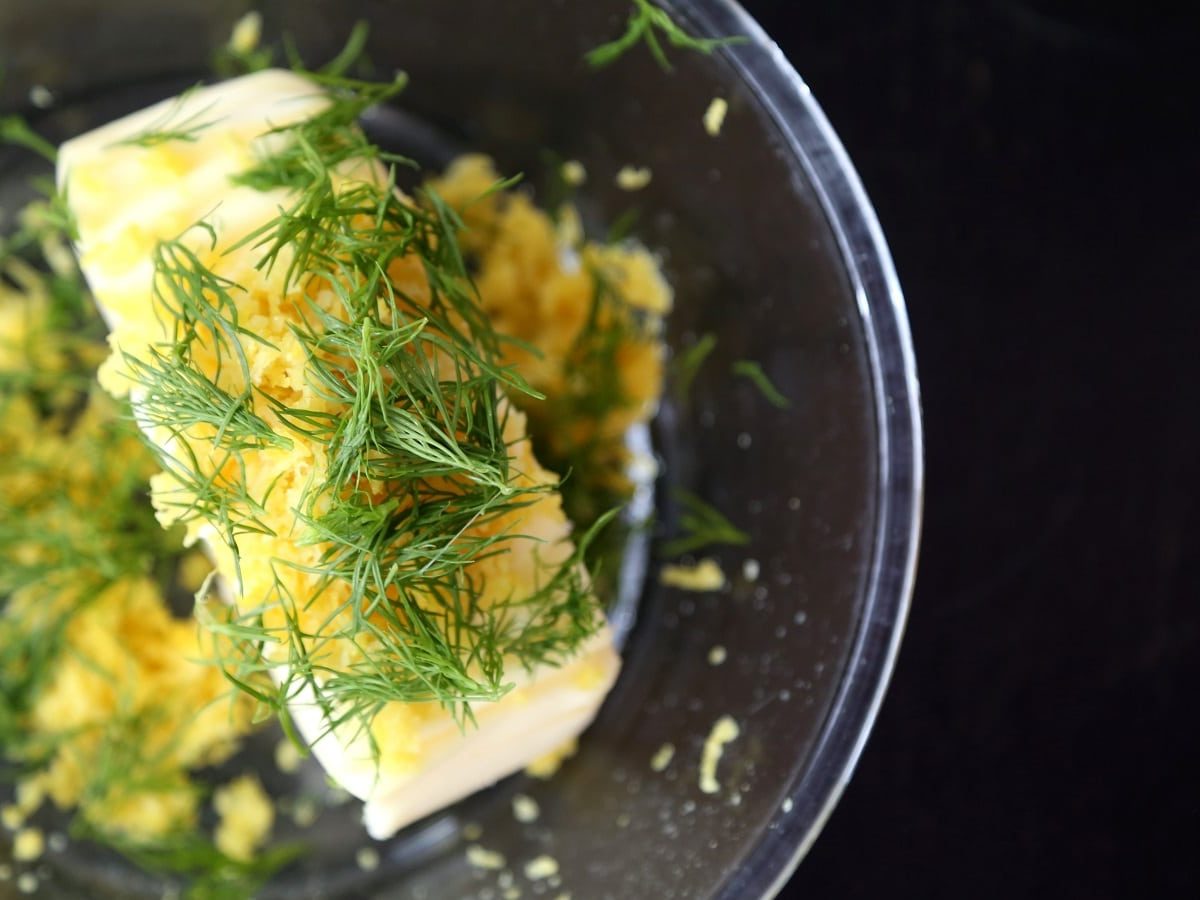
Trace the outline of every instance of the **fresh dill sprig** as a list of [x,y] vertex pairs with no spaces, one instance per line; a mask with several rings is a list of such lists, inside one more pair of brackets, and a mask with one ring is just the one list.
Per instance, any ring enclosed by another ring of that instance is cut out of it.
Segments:
[[[651,318],[628,302],[615,281],[597,266],[589,264],[585,267],[592,286],[587,318],[564,355],[562,366],[567,376],[561,388],[543,402],[524,404],[541,459],[553,470],[567,473],[561,485],[564,509],[571,520],[585,529],[607,510],[627,500],[627,483],[622,474],[626,460],[623,435],[614,434],[604,426],[607,419],[628,409],[632,401],[623,382],[620,354],[633,341],[652,340]],[[595,547],[606,550],[603,541]]]
[[248,862],[233,859],[220,852],[210,840],[192,829],[157,841],[140,841],[112,834],[82,819],[76,819],[71,826],[71,836],[77,839],[93,840],[110,846],[149,872],[181,876],[186,879],[182,896],[190,900],[243,900],[254,895],[270,877],[303,854],[305,846],[295,843],[270,847]]
[[709,504],[687,491],[678,490],[673,493],[681,506],[680,527],[681,535],[663,544],[662,551],[667,556],[677,556],[696,551],[712,545],[719,544],[742,546],[749,542],[749,535],[735,526],[721,513]]
[[38,154],[53,164],[57,158],[57,148],[31,128],[27,122],[20,116],[15,114],[0,118],[0,144],[9,144],[22,147]]
[[313,70],[306,65],[293,37],[289,34],[284,34],[283,41],[285,56],[292,70],[310,77],[319,76],[339,78],[344,76],[353,68],[365,68],[364,54],[370,31],[369,23],[364,20],[358,20],[353,26],[345,44],[335,57],[319,69]]
[[367,109],[387,101],[403,91],[407,84],[407,75],[398,71],[391,81],[378,83],[362,82],[336,75],[306,74],[318,84],[339,92],[325,109],[300,123],[268,130],[267,135],[285,135],[290,139],[285,147],[265,157],[248,170],[234,177],[232,182],[265,191],[280,187],[305,191],[301,198],[308,206],[296,203],[294,216],[320,210],[322,203],[328,201],[333,189],[328,180],[330,172],[338,166],[351,161],[376,161],[386,164],[416,165],[405,157],[385,152],[368,141],[357,126],[358,120]]
[[[302,438],[323,445],[326,467],[310,480],[294,511],[302,532],[297,543],[321,548],[315,565],[282,558],[256,561],[275,572],[268,596],[242,598],[237,617],[215,626],[228,641],[219,660],[229,679],[287,721],[287,704],[301,693],[323,708],[329,728],[348,725],[369,736],[371,718],[389,701],[442,703],[461,722],[469,722],[471,702],[498,699],[512,687],[504,675],[508,659],[525,666],[562,663],[602,621],[581,560],[592,537],[580,541],[567,564],[545,565],[538,582],[484,603],[486,586],[474,564],[527,539],[503,522],[557,485],[526,485],[513,465],[506,429],[508,397],[540,397],[514,369],[499,362],[505,342],[484,313],[458,242],[463,220],[432,189],[421,190],[413,202],[394,190],[395,166],[410,163],[369,143],[356,124],[363,111],[402,90],[405,76],[371,84],[343,75],[366,38],[353,38],[340,61],[309,77],[329,92],[329,105],[307,120],[274,129],[272,151],[232,181],[252,189],[288,191],[276,217],[218,252],[255,250],[264,276],[279,266],[294,312],[287,325],[306,353],[306,376],[321,408],[296,407],[254,387],[246,365],[245,341],[262,339],[243,328],[236,314],[242,288],[213,272],[181,242],[161,242],[155,256],[154,309],[169,338],[131,365],[141,392],[153,401],[138,412],[173,435],[160,460],[180,489],[158,494],[158,503],[185,520],[205,519],[232,551],[240,572],[238,538],[251,532],[269,533],[264,498],[251,496],[245,471],[260,450]],[[392,266],[416,262],[423,279],[420,291],[391,276]],[[355,648],[351,661],[328,662],[334,648]],[[315,586],[307,596],[293,596],[291,585],[305,579]],[[197,439],[222,450],[214,462],[199,450]],[[276,687],[260,676],[269,669],[280,679]],[[313,302],[322,290],[335,306]]]
[[611,244],[621,243],[631,237],[641,217],[641,210],[637,207],[630,207],[613,219],[607,230],[605,238],[606,243]]
[[235,451],[266,447],[289,448],[293,442],[285,435],[277,434],[266,421],[253,410],[248,392],[235,397],[190,364],[179,344],[167,351],[154,347],[148,348],[146,360],[123,352],[129,376],[134,384],[145,388],[138,402],[138,420],[151,428],[164,428],[181,433],[197,426],[205,426],[212,430],[212,445]]
[[[156,313],[169,324],[168,340],[149,348],[145,359],[123,353],[131,379],[144,390],[137,409],[145,424],[167,428],[179,433],[200,424],[213,429],[212,444],[235,451],[255,447],[291,447],[291,440],[275,432],[254,410],[250,370],[241,338],[264,344],[263,339],[240,324],[235,294],[242,290],[237,284],[211,273],[192,250],[177,239],[158,243],[153,254],[155,277],[153,292]],[[193,354],[202,346],[216,359],[211,376],[196,365]],[[231,355],[238,368],[232,377],[223,371]],[[195,227],[208,232],[215,247],[216,235],[206,223]],[[236,395],[219,384],[223,379],[235,385]]]
[[757,362],[746,360],[740,360],[733,363],[732,370],[733,374],[743,377],[749,380],[769,402],[773,406],[780,409],[788,408],[791,402],[773,384]]
[[[360,20],[353,26],[345,44],[340,52],[319,70],[320,75],[338,78],[346,75],[352,67],[361,62],[366,48],[370,30],[369,25],[366,21]],[[298,57],[292,57],[293,67],[299,70],[303,70],[303,65],[299,64]]]
[[678,403],[686,403],[693,383],[704,363],[716,347],[717,339],[713,333],[705,333],[693,344],[681,352],[673,361],[673,390]]
[[[0,302],[25,307],[22,341],[14,346],[10,335],[2,335],[8,359],[0,376],[0,454],[4,459],[4,488],[0,493],[0,733],[11,750],[23,741],[25,719],[62,646],[64,631],[74,614],[116,578],[152,572],[156,557],[170,557],[181,536],[161,530],[144,495],[144,481],[153,470],[150,456],[142,454],[127,410],[92,386],[104,330],[77,268],[67,260],[65,220],[49,213],[44,202],[23,209],[18,230],[0,250],[0,274],[10,285],[0,285]],[[42,270],[18,260],[17,254],[34,256],[43,247],[48,258]],[[31,443],[23,435],[32,429],[44,439]]]
[[148,125],[141,132],[117,142],[116,146],[132,146],[144,148],[153,148],[167,143],[180,142],[191,143],[196,141],[203,132],[217,123],[219,119],[204,118],[210,109],[206,108],[199,109],[185,116],[181,115],[188,100],[201,85],[197,85],[180,94],[172,101],[162,115]]
[[[221,856],[199,829],[182,821],[178,830],[161,838],[133,841],[108,822],[105,812],[143,796],[172,795],[194,797],[202,792],[175,755],[197,709],[180,716],[173,696],[147,702],[134,696],[146,687],[131,684],[119,667],[107,669],[69,629],[102,600],[121,610],[129,595],[111,593],[148,577],[166,594],[181,555],[182,533],[159,526],[145,491],[145,480],[155,471],[154,458],[142,448],[129,406],[99,391],[92,382],[103,347],[103,328],[77,268],[63,254],[70,221],[41,202],[21,212],[18,230],[0,250],[0,262],[9,268],[9,283],[0,286],[0,304],[23,304],[28,312],[18,359],[9,345],[3,366],[21,370],[23,378],[0,378],[0,453],[5,458],[0,490],[0,742],[13,766],[35,773],[57,760],[85,774],[72,818],[71,833],[110,847],[156,871],[181,873],[188,878],[189,897],[244,897],[296,852],[289,847],[269,850],[252,863],[238,863]],[[112,716],[58,730],[31,727],[31,716],[63,665],[81,663],[110,687],[116,700]],[[38,269],[19,260],[17,254],[42,264]]]
[[654,58],[664,71],[672,71],[672,66],[666,54],[663,44],[664,39],[673,47],[695,51],[707,55],[720,47],[745,42],[745,36],[731,36],[719,38],[698,38],[689,34],[671,18],[668,13],[651,0],[633,0],[633,8],[628,19],[625,32],[617,39],[594,48],[585,55],[586,62],[593,68],[598,69],[610,65],[639,43],[645,43]]

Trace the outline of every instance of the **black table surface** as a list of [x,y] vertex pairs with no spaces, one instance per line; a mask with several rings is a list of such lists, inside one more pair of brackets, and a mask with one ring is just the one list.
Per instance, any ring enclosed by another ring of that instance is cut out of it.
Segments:
[[802,3],[793,0],[745,0],[810,85],[851,155],[880,216],[907,296],[922,383],[928,472],[925,530],[913,610],[894,681],[850,787],[783,897],[1200,897],[1200,738],[1191,721],[1200,680],[1200,290],[1200,179],[1200,31],[1186,16],[1133,4],[889,2]]

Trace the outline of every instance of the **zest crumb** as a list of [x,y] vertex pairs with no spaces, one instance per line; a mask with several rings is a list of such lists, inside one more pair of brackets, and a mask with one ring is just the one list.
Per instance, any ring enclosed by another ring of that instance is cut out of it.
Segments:
[[210,560],[200,550],[192,550],[179,562],[177,578],[181,587],[194,593],[199,591],[214,568]]
[[716,771],[726,745],[736,739],[740,733],[739,724],[731,717],[726,715],[718,719],[704,744],[700,769],[699,787],[702,792],[708,794],[720,793],[720,785],[716,778]]
[[551,778],[561,767],[562,763],[576,753],[578,746],[577,740],[573,738],[557,748],[537,758],[529,763],[525,769],[526,773],[533,777],[545,780]]
[[499,870],[504,868],[506,861],[504,855],[495,851],[490,851],[478,844],[471,844],[466,851],[466,860],[473,867],[484,870]]
[[366,872],[373,871],[379,867],[380,859],[378,852],[373,847],[361,847],[356,854],[356,863],[359,868]]
[[519,822],[526,824],[534,822],[537,820],[540,814],[540,809],[536,801],[524,794],[517,794],[512,801],[512,806],[514,818]]
[[284,738],[276,745],[274,753],[275,764],[280,771],[287,774],[294,774],[299,768],[303,759],[303,755],[295,743],[288,738]]
[[274,807],[257,779],[252,776],[242,776],[215,790],[213,797],[213,805],[219,817],[214,837],[217,848],[232,859],[249,862],[268,837],[274,822]]
[[50,834],[47,840],[48,847],[56,853],[60,853],[66,850],[68,846],[68,839],[66,835],[59,832],[55,832]]
[[524,866],[524,873],[527,879],[534,881],[545,879],[557,875],[559,868],[557,860],[548,855],[541,855],[530,861]]
[[17,887],[20,892],[26,894],[33,894],[38,889],[39,883],[38,878],[32,873],[27,872],[20,875],[17,880]]
[[728,110],[728,102],[722,98],[714,97],[704,113],[703,122],[705,130],[710,136],[715,137],[719,135]]
[[31,863],[46,851],[46,839],[44,839],[40,828],[21,828],[12,841],[12,858],[16,859],[18,863]]
[[727,652],[725,647],[721,645],[714,645],[709,651],[707,655],[707,660],[710,665],[714,666],[718,666],[724,663],[727,658]]
[[752,583],[758,579],[760,572],[760,565],[758,561],[752,558],[748,558],[743,562],[742,573],[745,580]]
[[793,808],[793,800],[789,797],[784,800],[781,807],[783,814],[790,814]]
[[625,191],[638,191],[648,186],[652,179],[652,174],[650,168],[642,167],[624,166],[618,172],[615,179],[615,183],[618,188]]
[[12,849],[12,856],[14,860],[22,862],[29,862],[37,859],[43,854],[45,847],[44,835],[39,828],[24,828],[17,832],[14,838]]
[[674,745],[670,743],[664,743],[655,753],[651,759],[650,764],[652,770],[656,772],[662,772],[669,766],[673,758],[675,751]]
[[725,584],[725,576],[718,563],[710,558],[705,558],[693,566],[678,564],[666,564],[660,569],[659,580],[662,585],[690,591],[703,592],[720,590]]
[[21,827],[25,820],[25,814],[17,805],[8,805],[0,809],[0,823],[9,830],[15,831]]
[[51,91],[44,85],[38,84],[32,86],[29,91],[29,100],[32,105],[39,109],[49,109],[54,103],[54,97]]
[[587,173],[585,168],[582,163],[577,160],[568,160],[562,164],[560,172],[563,181],[569,186],[576,187],[585,183],[587,179]]
[[41,806],[45,798],[45,789],[40,780],[24,780],[17,785],[16,798],[17,805],[25,816],[32,814]]
[[470,841],[477,841],[483,834],[482,828],[479,824],[471,822],[464,825],[462,829],[462,835],[465,840]]
[[229,49],[240,54],[247,54],[257,48],[261,38],[262,18],[258,12],[249,12],[239,19],[234,25],[229,42]]
[[319,813],[318,807],[315,801],[310,798],[300,798],[296,802],[292,811],[292,820],[298,827],[305,828],[309,827],[317,820]]

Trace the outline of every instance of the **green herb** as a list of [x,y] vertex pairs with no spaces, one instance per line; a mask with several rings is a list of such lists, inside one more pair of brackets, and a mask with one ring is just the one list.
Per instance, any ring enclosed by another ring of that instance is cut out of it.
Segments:
[[[277,434],[253,409],[250,371],[241,338],[264,344],[262,339],[239,324],[235,294],[243,291],[237,284],[216,275],[204,267],[195,253],[178,240],[159,242],[153,256],[155,275],[153,294],[156,309],[171,326],[167,341],[149,349],[146,358],[123,353],[133,381],[145,390],[138,411],[145,424],[167,428],[177,435],[199,424],[213,428],[212,444],[234,450],[267,447],[291,447],[289,438]],[[216,357],[215,370],[211,377],[195,365],[193,354],[201,344]],[[230,356],[238,367],[233,377],[223,371]],[[197,226],[208,232],[214,248],[217,236],[208,225]],[[234,385],[235,394],[218,384],[223,380]]]
[[790,402],[772,383],[757,362],[745,360],[741,360],[734,363],[732,368],[733,374],[746,378],[751,381],[772,406],[782,409],[790,406]]
[[189,900],[243,900],[254,895],[271,876],[302,855],[306,847],[297,843],[274,846],[262,852],[249,862],[232,859],[219,851],[212,842],[196,831],[186,831],[166,839],[150,842],[137,841],[114,835],[93,824],[77,819],[72,826],[71,833],[74,838],[95,840],[109,845],[147,871],[185,876],[185,896]]
[[707,332],[693,344],[678,355],[673,362],[673,386],[677,401],[682,404],[686,402],[689,396],[691,387],[702,366],[717,345],[717,336]]
[[[541,403],[519,403],[528,414],[531,433],[541,461],[553,470],[567,473],[560,488],[567,517],[584,529],[607,510],[626,502],[628,489],[623,473],[626,461],[624,438],[605,429],[606,420],[630,405],[623,383],[618,353],[631,341],[651,339],[645,317],[632,308],[612,279],[594,265],[586,267],[593,286],[587,319],[563,357],[562,367],[567,376],[561,389]],[[607,556],[607,539],[595,545]],[[614,528],[608,536],[619,539]]]
[[142,131],[133,136],[117,142],[117,146],[131,146],[150,148],[173,142],[194,143],[203,132],[218,122],[220,119],[204,119],[210,108],[199,109],[183,117],[182,112],[191,96],[201,85],[197,85],[181,94],[170,103],[164,113],[155,120]]
[[736,527],[720,512],[691,493],[678,489],[674,493],[681,506],[680,528],[681,535],[663,544],[663,553],[667,556],[676,556],[696,551],[715,544],[744,545],[749,542],[749,535]]
[[[320,69],[320,74],[330,77],[343,77],[355,65],[361,62],[369,36],[369,26],[367,22],[360,20],[353,27],[346,43],[341,50],[333,59]],[[295,68],[304,69],[302,65],[297,65],[294,59],[293,64]]]
[[[94,366],[103,347],[103,329],[77,268],[63,264],[68,221],[41,202],[21,212],[18,231],[0,248],[0,264],[7,266],[9,284],[0,288],[0,302],[25,305],[29,314],[18,350],[21,358],[7,357],[6,369],[15,368],[22,377],[0,377],[0,450],[4,458],[4,489],[0,491],[0,741],[12,765],[36,770],[58,754],[89,753],[75,762],[87,777],[71,826],[72,834],[109,846],[152,870],[185,874],[190,897],[247,897],[274,871],[296,855],[294,847],[271,848],[250,864],[223,857],[197,828],[185,828],[156,840],[133,842],[91,812],[145,793],[202,791],[172,758],[182,734],[163,734],[163,724],[178,717],[164,706],[140,707],[122,673],[106,671],[68,636],[68,628],[102,594],[123,579],[152,575],[165,593],[173,581],[183,539],[180,529],[162,530],[145,493],[145,481],[155,469],[153,456],[142,450],[130,408],[94,388]],[[55,733],[30,730],[29,718],[43,690],[68,657],[110,681],[118,698],[116,714],[102,721]],[[51,265],[36,270],[15,258],[16,254],[33,256],[45,246]],[[11,443],[15,429],[37,428],[38,441]],[[28,408],[36,410],[36,422],[27,420]]]
[[[361,70],[370,68],[364,56],[370,29],[367,21],[359,20],[353,27],[343,47],[332,60],[317,70],[311,70],[306,66],[291,34],[285,34],[283,40],[285,55],[291,68],[297,72],[311,77],[344,78],[351,69]],[[370,82],[362,81],[361,85],[366,86]]]
[[606,236],[606,242],[610,244],[620,243],[630,237],[640,218],[641,212],[637,207],[631,207],[615,218],[609,226]]
[[586,62],[593,68],[601,68],[611,64],[640,42],[644,42],[655,59],[664,71],[671,71],[672,67],[667,57],[663,44],[663,39],[673,47],[696,51],[707,55],[722,46],[746,42],[746,37],[735,36],[712,39],[694,37],[672,20],[668,13],[650,0],[634,0],[634,7],[629,17],[625,31],[619,38],[595,48],[585,55]]
[[[307,533],[301,540],[324,548],[319,564],[309,567],[277,558],[274,593],[220,629],[234,644],[220,661],[229,679],[282,716],[297,691],[307,690],[324,710],[330,728],[348,724],[369,735],[370,720],[387,701],[438,702],[467,722],[472,702],[498,699],[512,687],[505,677],[506,658],[527,667],[563,664],[601,622],[580,562],[591,539],[582,540],[571,563],[546,572],[541,588],[484,606],[472,563],[507,550],[517,535],[505,529],[478,530],[531,503],[553,486],[521,487],[514,483],[505,432],[506,396],[539,397],[514,370],[498,363],[503,345],[481,307],[457,241],[462,222],[434,191],[422,190],[413,204],[394,191],[394,167],[386,179],[336,186],[333,172],[347,164],[403,165],[409,162],[368,142],[355,123],[364,110],[393,96],[405,85],[404,75],[376,85],[341,75],[366,38],[360,30],[338,62],[310,78],[330,91],[330,105],[308,120],[276,129],[278,148],[233,180],[260,190],[283,188],[291,193],[276,217],[224,250],[257,249],[263,273],[287,259],[284,282],[300,309],[290,328],[306,351],[308,383],[338,414],[287,405],[276,398],[251,394],[242,341],[258,339],[236,321],[238,287],[205,268],[177,242],[161,244],[155,256],[155,310],[171,338],[134,368],[158,425],[176,422],[180,438],[161,461],[180,486],[177,509],[186,517],[208,520],[235,554],[239,534],[265,529],[264,499],[250,496],[244,475],[251,453],[301,436],[326,445],[327,471],[307,487],[295,513]],[[318,628],[301,615],[316,597],[292,597],[285,586],[288,567],[317,576],[317,595],[342,590],[335,609]],[[401,257],[420,260],[428,296],[408,296],[387,276],[390,265]],[[334,641],[372,648],[355,663],[334,669],[319,660]],[[209,467],[192,448],[200,425],[226,453]],[[191,345],[220,348],[217,371],[204,370],[189,351]],[[334,290],[340,307],[335,315],[308,300],[317,285]],[[270,665],[287,674],[274,690],[255,679]],[[281,628],[263,624],[269,607],[284,613]]]
[[571,201],[575,194],[577,186],[569,183],[563,173],[566,160],[555,151],[543,148],[539,154],[541,176],[537,191],[539,205],[548,213],[555,224],[559,224],[562,208]]
[[9,144],[22,147],[40,155],[52,163],[57,160],[57,149],[49,142],[34,131],[22,117],[15,115],[11,115],[0,118],[0,144]]

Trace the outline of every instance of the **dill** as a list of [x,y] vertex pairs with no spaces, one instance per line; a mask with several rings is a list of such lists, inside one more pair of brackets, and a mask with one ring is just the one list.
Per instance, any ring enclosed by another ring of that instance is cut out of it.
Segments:
[[255,894],[270,877],[303,854],[305,847],[296,843],[273,846],[261,852],[254,860],[247,862],[233,859],[220,852],[211,841],[194,831],[185,831],[163,840],[150,842],[115,836],[88,822],[76,819],[71,828],[72,838],[102,841],[149,872],[184,876],[187,880],[183,896],[189,900],[242,900]]
[[[131,379],[144,389],[137,409],[145,424],[165,428],[179,434],[197,425],[207,425],[213,430],[212,445],[234,450],[268,447],[291,447],[291,441],[273,430],[254,410],[250,370],[241,341],[243,337],[262,344],[266,342],[240,324],[234,293],[242,291],[240,286],[207,270],[194,252],[177,239],[158,243],[153,256],[155,275],[153,298],[159,318],[170,323],[168,340],[149,348],[145,359],[123,353]],[[231,355],[238,368],[232,380],[241,388],[235,395],[219,385],[224,367]],[[214,373],[210,376],[195,365],[194,352],[201,346],[215,357]],[[208,225],[196,226],[208,232],[215,248],[216,235]]]
[[745,545],[749,542],[749,535],[735,526],[722,514],[712,506],[693,494],[682,490],[676,490],[675,497],[681,505],[680,528],[681,534],[663,545],[663,553],[667,556],[676,556],[694,552],[714,544]]
[[687,401],[694,381],[704,363],[716,347],[718,338],[711,333],[706,333],[675,358],[673,365],[673,386],[676,399],[681,404]]
[[[142,617],[126,588],[147,578],[164,597],[172,585],[182,542],[180,529],[164,530],[156,520],[143,485],[155,468],[153,456],[142,448],[130,408],[94,388],[94,369],[103,352],[103,328],[78,271],[65,251],[70,220],[43,201],[21,211],[18,229],[0,247],[0,304],[25,309],[20,342],[6,344],[0,367],[0,451],[5,461],[0,477],[0,739],[7,757],[24,777],[37,777],[58,761],[84,774],[71,823],[71,833],[106,845],[153,870],[184,874],[192,897],[245,897],[296,853],[293,848],[272,848],[251,864],[224,859],[198,829],[184,821],[169,835],[135,842],[109,820],[109,812],[145,797],[199,797],[202,792],[176,754],[198,708],[183,716],[172,706],[179,697],[141,700],[121,664],[101,664],[69,629],[84,616],[117,614]],[[114,692],[114,710],[105,718],[50,730],[32,725],[32,715],[64,666],[74,665],[101,680]],[[39,269],[20,260],[25,255],[35,260],[40,250],[45,256]]]
[[204,119],[208,109],[200,109],[185,116],[180,115],[188,100],[201,85],[196,85],[181,94],[171,102],[165,112],[140,132],[128,138],[116,142],[116,146],[132,146],[144,148],[152,148],[168,143],[179,142],[194,143],[204,131],[217,123],[219,119]]
[[769,402],[773,406],[780,409],[788,408],[791,402],[773,384],[757,362],[745,360],[739,360],[734,363],[732,369],[733,374],[743,377],[749,380]]
[[[337,55],[320,69],[320,74],[332,77],[342,77],[356,64],[361,61],[369,35],[369,26],[367,22],[360,20],[353,26],[345,44],[342,49]],[[297,57],[293,56],[293,68],[304,69]]]
[[641,217],[641,211],[636,207],[630,207],[614,219],[609,226],[605,238],[606,243],[615,244],[626,240],[631,236]]
[[238,396],[230,394],[191,365],[178,345],[170,351],[149,347],[147,361],[129,354],[123,354],[132,381],[145,389],[138,402],[139,421],[150,427],[170,429],[180,433],[197,426],[208,426],[213,432],[212,445],[232,450],[269,447],[289,448],[293,443],[287,436],[276,434],[263,418],[253,411],[248,392]]
[[[257,190],[287,189],[278,216],[219,251],[255,250],[264,276],[281,264],[283,283],[296,310],[287,325],[306,353],[307,382],[323,408],[300,408],[255,391],[246,367],[244,341],[262,339],[242,328],[236,313],[242,288],[205,267],[181,242],[162,242],[155,254],[154,309],[169,338],[150,353],[131,359],[135,379],[150,402],[137,411],[175,437],[159,459],[180,488],[158,498],[184,521],[201,519],[215,526],[239,566],[239,537],[268,532],[267,497],[251,497],[245,472],[256,452],[301,438],[323,445],[326,465],[307,486],[293,513],[300,530],[294,544],[321,549],[316,565],[285,558],[255,561],[274,570],[274,585],[266,597],[243,598],[238,617],[218,627],[231,643],[218,661],[231,681],[287,721],[287,704],[302,691],[320,706],[331,730],[347,724],[370,737],[369,721],[389,701],[441,703],[465,724],[472,703],[507,694],[506,659],[526,667],[563,664],[602,621],[581,561],[591,538],[581,540],[567,564],[545,565],[537,584],[490,600],[474,564],[525,538],[505,521],[557,486],[526,484],[510,460],[506,397],[541,397],[501,357],[505,343],[483,312],[457,239],[464,223],[432,189],[423,189],[412,202],[394,190],[395,167],[409,162],[368,142],[356,124],[363,111],[404,89],[403,73],[384,83],[366,83],[342,74],[361,51],[366,32],[357,30],[340,60],[309,77],[329,92],[329,105],[307,120],[274,129],[275,148],[232,181]],[[406,288],[388,273],[400,263],[419,265],[421,290]],[[338,174],[365,165],[385,167],[386,177],[348,180]],[[312,595],[292,596],[297,574],[312,580]],[[311,299],[321,290],[332,291],[335,309],[320,306]],[[337,647],[353,649],[348,661],[326,662]],[[202,440],[222,451],[214,462],[199,451]],[[259,677],[269,668],[280,678],[274,689]],[[216,367],[191,351],[216,351]]]
[[[356,124],[366,109],[392,99],[407,86],[407,75],[398,71],[390,82],[371,83],[349,79],[333,74],[306,73],[316,84],[341,92],[325,110],[299,123],[268,130],[265,135],[286,135],[290,140],[286,147],[260,160],[258,164],[233,178],[233,183],[265,191],[277,188],[305,190],[309,213],[320,212],[322,202],[330,201],[333,188],[329,180],[331,171],[344,163],[374,161],[386,164],[416,165],[405,157],[384,152],[367,140]],[[294,209],[300,215],[307,210],[299,204]]]
[[0,118],[0,143],[22,147],[36,153],[52,163],[57,160],[57,150],[53,145],[31,128],[23,118],[17,115],[11,115]]
[[631,401],[623,384],[619,353],[631,341],[652,340],[638,312],[631,307],[612,279],[594,265],[585,266],[591,282],[591,295],[585,322],[564,355],[562,366],[567,377],[560,388],[543,401],[522,405],[530,417],[530,426],[544,463],[552,469],[567,473],[560,487],[565,511],[571,520],[585,529],[607,510],[624,502],[629,486],[621,473],[626,461],[623,434],[615,434],[605,427],[608,418],[628,408]]
[[584,56],[587,64],[596,69],[610,65],[639,43],[644,43],[663,71],[672,71],[672,66],[666,54],[663,41],[674,47],[694,51],[708,55],[720,47],[745,42],[745,36],[734,36],[718,38],[698,38],[689,34],[671,18],[667,12],[651,0],[633,0],[633,8],[627,21],[625,32],[617,39],[594,48]]

